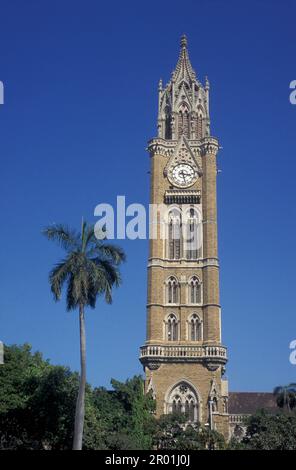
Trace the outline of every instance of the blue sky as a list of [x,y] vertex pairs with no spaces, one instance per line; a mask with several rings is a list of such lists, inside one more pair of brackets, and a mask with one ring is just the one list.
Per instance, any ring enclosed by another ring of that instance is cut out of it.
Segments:
[[[219,220],[219,253],[221,264],[221,299],[223,310],[223,341],[229,348],[228,376],[231,390],[271,390],[275,385],[295,381],[296,367],[289,364],[289,342],[296,338],[295,247],[296,107],[289,103],[289,83],[296,78],[295,59],[295,1],[248,0],[239,2],[231,0],[122,2],[76,1],[29,1],[1,0],[0,78],[5,88],[5,104],[0,107],[1,204],[0,289],[0,339],[8,344],[28,342],[52,361],[78,369],[79,363],[77,314],[65,312],[65,303],[54,304],[49,291],[48,271],[64,253],[41,236],[41,229],[51,222],[65,222],[79,228],[82,216],[95,223],[94,208],[100,202],[115,203],[117,195],[126,195],[127,203],[137,202],[147,204],[149,195],[149,159],[145,149],[147,140],[156,135],[157,86],[160,76],[166,83],[177,61],[181,33],[187,33],[191,60],[200,80],[207,74],[211,84],[211,129],[223,147],[219,154],[218,200]],[[87,313],[88,379],[93,385],[109,385],[111,376],[120,380],[141,372],[137,351],[145,338],[146,269],[148,250],[147,241],[122,241],[128,260],[123,269],[123,286],[115,293],[112,307],[99,301],[96,310]]]

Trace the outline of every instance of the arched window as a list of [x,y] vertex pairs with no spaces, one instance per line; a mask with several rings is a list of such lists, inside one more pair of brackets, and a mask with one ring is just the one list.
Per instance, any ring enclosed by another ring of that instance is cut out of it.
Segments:
[[190,279],[189,284],[189,302],[192,304],[200,304],[201,302],[201,284],[197,276],[194,276]]
[[176,413],[181,414],[182,410],[182,406],[181,397],[179,395],[175,395],[172,401],[172,413]]
[[181,413],[186,415],[187,421],[192,422],[197,422],[199,419],[199,403],[198,396],[196,392],[191,385],[186,382],[182,382],[173,387],[173,388],[166,396],[165,402],[166,406],[165,410],[166,414],[175,413]]
[[213,412],[217,412],[218,410],[218,404],[217,399],[215,396],[212,401],[212,410]]
[[202,339],[202,323],[198,315],[197,314],[193,314],[189,319],[188,326],[188,339],[191,341],[201,341]]
[[180,259],[181,255],[181,248],[182,230],[182,226],[181,217],[179,213],[178,209],[173,209],[169,215],[168,238],[168,255],[169,259]]
[[183,115],[182,111],[180,111],[178,117],[178,135],[179,139],[180,137],[183,133]]
[[195,400],[193,396],[191,395],[187,395],[185,402],[185,413],[186,417],[188,420],[193,422],[195,417]]
[[170,303],[175,304],[179,302],[179,285],[178,281],[174,276],[170,276],[168,280],[167,281],[167,303]]
[[183,133],[185,136],[185,137],[189,138],[189,114],[187,110],[186,109],[183,115]]
[[199,212],[195,208],[191,207],[185,221],[184,248],[185,255],[187,259],[192,260],[200,258],[202,254],[202,226],[200,222],[200,216]]
[[188,138],[190,137],[189,134],[190,127],[189,126],[189,112],[186,103],[182,103],[181,107],[178,114],[178,136],[180,139],[181,135],[183,135]]
[[177,341],[178,339],[178,321],[176,315],[172,314],[170,314],[167,319],[166,326],[166,340],[169,341]]
[[172,138],[171,131],[171,110],[169,105],[168,104],[165,108],[165,137],[163,138],[167,139],[167,140]]
[[200,139],[203,137],[203,118],[201,114],[197,117],[197,125],[196,130],[197,134],[197,138]]

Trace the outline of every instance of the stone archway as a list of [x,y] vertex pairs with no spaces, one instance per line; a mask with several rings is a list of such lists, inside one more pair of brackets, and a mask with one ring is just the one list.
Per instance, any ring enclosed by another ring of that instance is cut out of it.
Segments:
[[165,402],[165,414],[176,413],[185,414],[187,418],[188,422],[195,422],[200,421],[200,404],[198,394],[194,387],[186,381],[179,382],[168,391],[167,396]]

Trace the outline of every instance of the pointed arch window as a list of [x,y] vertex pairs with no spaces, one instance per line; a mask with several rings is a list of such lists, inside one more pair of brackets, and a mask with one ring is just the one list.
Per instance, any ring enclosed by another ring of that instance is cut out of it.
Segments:
[[191,341],[201,341],[202,339],[202,323],[198,315],[197,314],[193,314],[189,319],[188,326],[188,339]]
[[167,319],[166,328],[166,340],[169,341],[177,341],[178,339],[178,322],[177,318],[175,314],[170,314]]
[[195,420],[195,400],[193,396],[189,394],[187,396],[185,400],[185,414],[187,419],[192,422]]
[[212,410],[213,412],[217,412],[218,410],[218,402],[216,397],[213,397],[212,402]]
[[173,304],[177,304],[179,301],[179,285],[178,281],[174,276],[170,276],[167,282],[167,303]]
[[183,135],[188,138],[190,137],[189,134],[189,128],[190,130],[189,123],[189,112],[186,103],[182,103],[178,115],[178,136],[180,139],[181,135]]
[[199,401],[198,396],[196,392],[191,385],[186,382],[181,382],[175,386],[167,396],[166,401],[166,408],[165,410],[166,414],[173,413],[181,413],[185,415],[188,422],[197,422],[199,419]]
[[170,139],[172,138],[171,125],[171,110],[169,105],[166,105],[165,110],[165,139]]
[[197,126],[196,130],[197,134],[197,138],[200,139],[203,137],[203,118],[201,114],[197,117]]
[[189,302],[192,304],[200,304],[201,302],[201,284],[199,278],[196,276],[194,276],[190,279],[189,284]]
[[181,397],[179,395],[175,395],[172,401],[172,413],[177,414],[175,413],[181,414],[182,410],[182,406]]
[[180,259],[182,254],[181,255],[182,235],[182,224],[181,217],[178,210],[176,208],[170,212],[169,216],[168,235],[168,259]]
[[189,114],[187,110],[186,109],[183,115],[183,133],[185,136],[185,137],[189,138]]
[[190,208],[188,216],[186,218],[184,240],[184,250],[186,257],[186,259],[191,260],[200,258],[202,254],[202,229],[200,221],[200,214],[194,207]]

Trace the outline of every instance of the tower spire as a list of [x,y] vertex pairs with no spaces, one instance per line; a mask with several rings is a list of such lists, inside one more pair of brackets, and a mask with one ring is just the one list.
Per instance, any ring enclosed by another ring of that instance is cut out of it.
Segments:
[[178,60],[175,69],[172,73],[171,78],[165,87],[159,85],[158,118],[158,136],[170,140],[179,140],[183,134],[189,140],[201,139],[210,134],[209,123],[209,84],[207,80],[205,86],[200,83],[192,66],[189,58],[187,37],[183,34],[180,39],[180,48]]
[[185,34],[184,33],[181,37],[181,39],[180,44],[182,49],[185,48],[187,48],[187,38]]
[[173,73],[174,80],[177,82],[182,80],[186,80],[190,84],[196,80],[196,75],[191,64],[188,52],[188,43],[187,38],[185,34],[182,34],[180,42],[180,51],[178,61],[174,72]]

